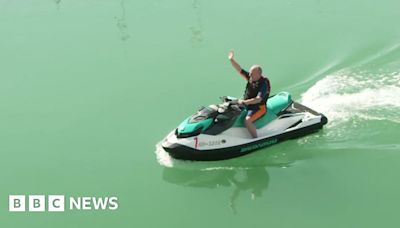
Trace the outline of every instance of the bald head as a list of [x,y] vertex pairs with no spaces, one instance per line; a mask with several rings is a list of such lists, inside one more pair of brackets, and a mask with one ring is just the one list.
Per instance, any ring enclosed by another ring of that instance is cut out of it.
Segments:
[[260,65],[254,65],[250,68],[249,73],[250,77],[254,80],[258,80],[262,75],[262,69]]

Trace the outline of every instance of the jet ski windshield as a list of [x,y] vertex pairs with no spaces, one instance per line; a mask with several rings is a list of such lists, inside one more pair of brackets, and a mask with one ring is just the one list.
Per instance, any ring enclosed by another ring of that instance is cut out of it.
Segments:
[[201,109],[189,119],[189,123],[195,123],[211,118],[213,118],[218,114],[217,107],[214,107],[213,105],[209,105],[211,106],[199,108]]

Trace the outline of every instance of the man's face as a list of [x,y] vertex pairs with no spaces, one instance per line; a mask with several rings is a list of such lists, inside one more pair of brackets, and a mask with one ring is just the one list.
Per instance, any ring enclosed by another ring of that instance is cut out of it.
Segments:
[[258,79],[260,76],[260,72],[258,67],[257,66],[253,66],[250,68],[249,75],[250,77],[254,79]]

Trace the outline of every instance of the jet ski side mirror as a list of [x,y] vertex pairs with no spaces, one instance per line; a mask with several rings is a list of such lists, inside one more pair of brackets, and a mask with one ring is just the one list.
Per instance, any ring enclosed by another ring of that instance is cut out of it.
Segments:
[[228,102],[231,100],[226,96],[221,96],[220,99],[222,102]]
[[237,100],[237,98],[229,96],[223,96],[219,98],[221,99],[220,100],[223,102],[228,102],[232,101]]

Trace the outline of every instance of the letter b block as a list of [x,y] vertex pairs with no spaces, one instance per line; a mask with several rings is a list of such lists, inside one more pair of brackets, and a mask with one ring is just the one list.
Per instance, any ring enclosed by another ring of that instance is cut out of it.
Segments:
[[43,195],[29,195],[29,211],[34,212],[44,212],[45,210],[45,196]]
[[9,195],[9,211],[12,212],[21,212],[25,211],[25,195]]

